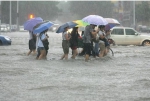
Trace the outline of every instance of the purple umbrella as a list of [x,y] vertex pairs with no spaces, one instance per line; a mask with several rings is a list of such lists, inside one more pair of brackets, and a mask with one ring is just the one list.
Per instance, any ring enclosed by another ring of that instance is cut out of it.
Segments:
[[26,30],[33,31],[33,27],[42,22],[43,22],[43,19],[40,17],[35,17],[37,18],[33,18],[28,20],[24,23],[24,30]]
[[105,30],[109,30],[115,26],[120,25],[119,21],[115,19],[111,18],[105,18],[105,20],[109,23],[105,26]]
[[109,23],[102,17],[98,15],[91,15],[84,17],[82,20],[85,22],[90,23],[88,24],[101,25],[105,25]]

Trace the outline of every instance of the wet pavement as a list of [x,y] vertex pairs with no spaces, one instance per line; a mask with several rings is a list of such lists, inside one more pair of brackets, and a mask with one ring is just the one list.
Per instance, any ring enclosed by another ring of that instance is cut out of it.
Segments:
[[[0,101],[150,101],[150,46],[113,46],[111,47],[114,52],[114,57],[110,52],[107,57],[94,59],[96,58],[91,57],[89,62],[85,62],[83,56],[79,56],[74,60],[70,59],[71,55],[71,51],[70,49],[69,60],[67,61],[63,60],[59,60],[63,52],[61,46],[61,34],[57,34],[52,32],[48,32],[49,37],[50,47],[47,60],[35,60],[35,56],[31,55],[26,57],[28,51],[28,39],[29,35],[28,32],[13,32],[11,33],[4,33],[12,38],[12,45],[8,46],[0,46]],[[82,49],[77,49],[80,51]]]

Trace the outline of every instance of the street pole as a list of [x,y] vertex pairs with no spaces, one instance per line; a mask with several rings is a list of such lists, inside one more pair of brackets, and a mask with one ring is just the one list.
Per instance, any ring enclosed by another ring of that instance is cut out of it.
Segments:
[[133,2],[133,24],[134,28],[136,28],[135,25],[135,0]]
[[19,31],[19,1],[17,0],[17,31]]
[[10,33],[11,31],[11,0],[10,2]]
[[1,0],[0,1],[0,35],[1,33]]

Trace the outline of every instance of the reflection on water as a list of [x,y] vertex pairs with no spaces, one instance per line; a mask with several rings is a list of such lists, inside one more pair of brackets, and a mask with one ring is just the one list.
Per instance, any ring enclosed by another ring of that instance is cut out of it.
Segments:
[[[110,54],[103,58],[97,58],[89,57],[92,59],[88,62],[84,62],[84,57],[79,56],[74,60],[70,59],[67,61],[59,60],[62,54],[61,41],[61,35],[52,35],[49,31],[50,39],[50,47],[47,60],[43,60],[37,61],[33,55],[25,56],[28,51],[28,33],[21,35],[18,33],[11,33],[11,36],[17,38],[12,38],[13,42],[11,46],[1,46],[0,49],[0,92],[0,97],[1,101],[47,101],[47,100],[52,101],[88,101],[150,101],[150,96],[149,98],[150,90],[150,67],[149,69],[150,61],[149,59],[150,55],[149,47],[133,46],[112,46],[114,53],[114,57]],[[69,57],[71,57],[71,49],[70,51]]]

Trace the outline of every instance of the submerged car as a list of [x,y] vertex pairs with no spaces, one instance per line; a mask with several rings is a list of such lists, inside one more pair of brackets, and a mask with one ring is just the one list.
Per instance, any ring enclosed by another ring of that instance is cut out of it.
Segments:
[[129,27],[115,27],[111,29],[110,38],[114,41],[116,45],[141,45],[143,46],[150,45],[150,35],[143,35],[138,32],[134,29]]
[[12,42],[10,37],[4,35],[0,35],[0,45],[11,45],[11,41]]

